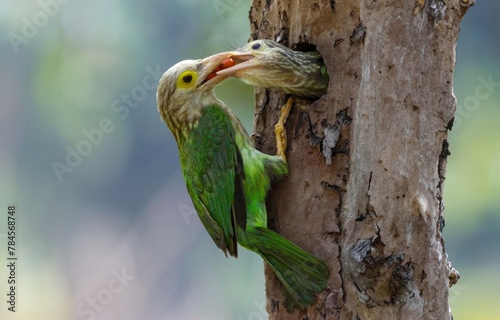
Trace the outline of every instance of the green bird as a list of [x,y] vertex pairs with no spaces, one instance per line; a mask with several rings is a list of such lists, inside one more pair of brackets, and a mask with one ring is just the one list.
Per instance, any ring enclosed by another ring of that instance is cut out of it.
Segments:
[[218,71],[217,74],[222,75],[236,77],[241,79],[245,82],[254,86],[277,89],[281,90],[287,93],[305,97],[317,98],[325,94],[327,91],[329,80],[325,64],[320,53],[316,51],[306,52],[295,51],[275,41],[269,40],[256,40],[245,45],[244,47],[233,52],[230,57],[235,62],[235,66]]
[[157,94],[157,104],[160,115],[171,131],[178,145],[181,168],[190,197],[203,225],[215,243],[224,253],[236,257],[238,253],[237,243],[246,248],[259,254],[271,268],[284,287],[285,305],[288,311],[307,308],[314,302],[316,294],[324,291],[328,277],[328,270],[324,263],[277,233],[267,228],[267,217],[265,201],[272,179],[284,176],[288,171],[285,155],[286,144],[281,137],[286,136],[284,125],[290,105],[285,108],[276,128],[278,146],[278,156],[263,154],[254,148],[245,129],[231,109],[215,96],[212,88],[227,77],[214,74],[228,64],[229,53],[222,53],[200,60],[186,60],[178,63],[165,72],[159,82]]

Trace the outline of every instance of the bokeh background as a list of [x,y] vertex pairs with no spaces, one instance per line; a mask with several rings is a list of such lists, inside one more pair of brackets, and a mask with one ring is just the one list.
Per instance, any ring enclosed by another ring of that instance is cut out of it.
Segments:
[[[266,319],[263,264],[257,255],[242,250],[240,259],[225,259],[202,227],[193,209],[180,173],[175,141],[157,113],[155,99],[156,83],[163,72],[176,62],[242,46],[249,38],[248,12],[250,0],[197,1],[191,0],[166,1],[148,0],[142,2],[127,0],[88,1],[52,0],[26,1],[2,0],[0,4],[0,264],[0,319],[121,319]],[[450,135],[450,153],[445,188],[446,248],[451,260],[463,277],[450,291],[450,300],[455,319],[499,319],[500,281],[500,39],[500,3],[496,1],[479,1],[465,17],[457,50],[457,64],[454,87],[459,104],[454,128]],[[16,314],[7,312],[6,213],[8,204],[17,205],[18,235],[18,297]],[[217,89],[218,96],[234,109],[251,131],[253,110],[253,89],[231,79]]]

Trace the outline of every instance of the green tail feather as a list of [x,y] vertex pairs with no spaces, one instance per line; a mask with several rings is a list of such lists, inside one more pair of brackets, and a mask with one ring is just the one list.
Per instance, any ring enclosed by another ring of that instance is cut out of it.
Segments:
[[317,293],[322,292],[325,288],[329,274],[327,268],[323,262],[303,250],[282,236],[266,228],[257,227],[249,229],[245,232],[246,244],[250,244],[249,248],[259,254],[267,262],[283,285],[285,289],[285,299],[284,303],[286,308],[289,312],[295,309],[306,309],[314,302]]

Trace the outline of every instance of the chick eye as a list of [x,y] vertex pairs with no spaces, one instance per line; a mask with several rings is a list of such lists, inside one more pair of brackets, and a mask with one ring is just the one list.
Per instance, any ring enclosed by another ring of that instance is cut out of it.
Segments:
[[197,74],[196,72],[191,70],[187,70],[187,71],[182,72],[178,78],[177,83],[177,87],[180,88],[188,88],[194,85],[197,78]]
[[257,50],[261,48],[261,44],[257,42],[258,43],[254,43],[251,48],[254,50]]

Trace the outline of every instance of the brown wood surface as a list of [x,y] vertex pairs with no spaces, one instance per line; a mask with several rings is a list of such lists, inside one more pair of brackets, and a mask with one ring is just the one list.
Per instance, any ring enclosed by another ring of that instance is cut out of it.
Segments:
[[[297,98],[287,123],[289,175],[275,184],[268,201],[270,226],[327,263],[331,274],[327,289],[310,309],[289,315],[283,305],[282,287],[270,269],[266,267],[267,308],[271,319],[451,319],[448,303],[448,288],[454,273],[447,259],[442,234],[444,208],[442,194],[448,148],[447,135],[452,125],[456,104],[452,89],[455,63],[455,49],[461,20],[471,2],[454,0],[412,1],[260,1],[254,0],[250,12],[251,40],[262,38],[276,40],[294,49],[307,50],[316,47],[323,55],[330,77],[329,93],[315,101]],[[274,126],[279,116],[279,108],[286,103],[286,95],[277,91],[256,89],[255,141],[257,148],[267,153],[275,153]]]

